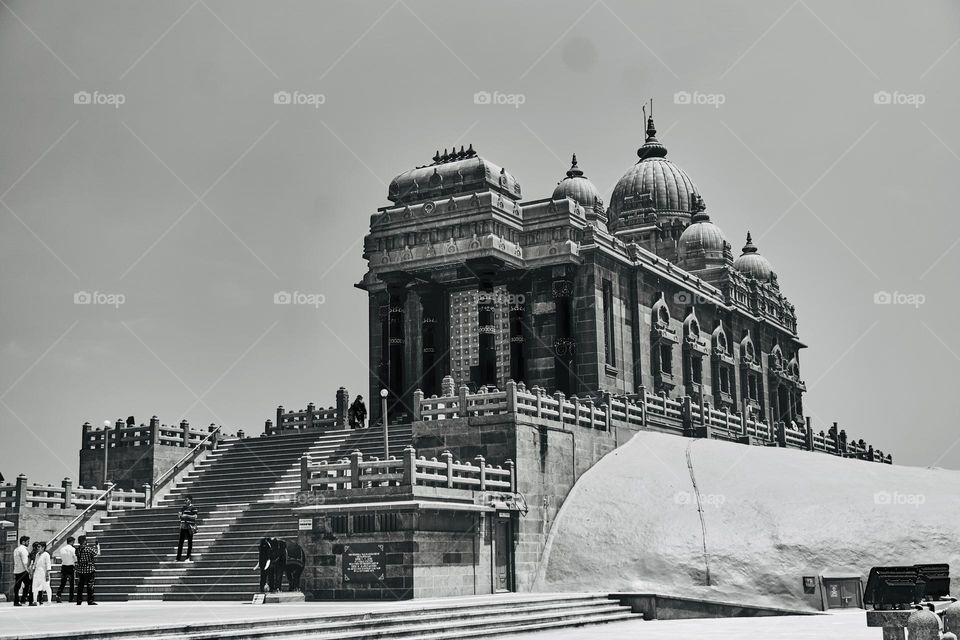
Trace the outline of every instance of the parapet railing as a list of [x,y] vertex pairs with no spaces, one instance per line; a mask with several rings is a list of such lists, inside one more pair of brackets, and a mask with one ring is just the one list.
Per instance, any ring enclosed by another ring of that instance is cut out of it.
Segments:
[[273,435],[287,431],[317,428],[326,429],[342,429],[347,427],[349,395],[345,387],[339,387],[336,394],[336,405],[325,408],[318,407],[313,403],[309,403],[305,409],[297,411],[285,411],[282,405],[277,407],[276,414],[276,421],[266,420],[264,430],[265,435]]
[[400,458],[392,457],[383,461],[375,457],[364,460],[360,451],[354,451],[349,458],[331,464],[324,460],[314,462],[308,454],[301,457],[301,491],[352,489],[388,486],[420,486],[487,491],[498,491],[516,493],[516,480],[513,461],[507,460],[504,467],[488,465],[482,456],[476,456],[475,464],[458,462],[449,451],[445,451],[438,460],[434,458],[416,457],[416,452],[411,445],[403,450]]
[[219,432],[221,428],[213,424],[205,429],[193,429],[187,420],[182,420],[179,425],[171,425],[161,424],[155,415],[147,425],[138,425],[127,424],[120,420],[111,428],[95,428],[88,422],[82,425],[82,450],[102,450],[107,442],[111,448],[122,447],[173,446],[177,447],[192,448],[209,437],[210,433]]
[[718,410],[705,401],[695,402],[689,395],[678,399],[668,397],[665,393],[651,394],[642,389],[640,393],[627,396],[615,396],[605,392],[598,400],[591,396],[580,398],[574,396],[567,398],[561,391],[550,395],[537,386],[527,389],[524,384],[508,381],[503,390],[485,387],[473,394],[463,385],[455,394],[449,377],[443,396],[425,397],[421,390],[414,391],[414,421],[428,421],[507,414],[525,416],[562,427],[566,426],[606,431],[622,428],[641,430],[657,428],[691,436],[733,440],[752,439],[760,443],[827,453],[840,456],[892,464],[892,457],[868,445],[862,440],[849,440],[845,431],[837,429],[836,422],[827,433],[814,432],[807,417],[806,423],[790,421],[772,424],[762,419],[745,400],[742,412],[733,413],[728,409]]
[[52,485],[29,484],[27,476],[21,474],[16,479],[16,483],[0,485],[0,508],[15,509],[23,507],[45,508],[66,510],[95,508],[109,511],[113,510],[146,507],[150,486],[145,484],[142,491],[118,489],[112,483],[106,490],[95,487],[85,488],[81,486],[73,487],[70,479],[64,479],[59,487]]

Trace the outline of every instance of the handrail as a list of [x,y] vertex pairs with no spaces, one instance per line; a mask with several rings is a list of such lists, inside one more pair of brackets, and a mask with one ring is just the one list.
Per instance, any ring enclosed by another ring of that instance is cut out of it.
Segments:
[[171,467],[161,474],[155,481],[152,488],[155,492],[159,488],[161,481],[174,470],[179,468],[180,464],[195,454],[197,450],[205,444],[212,436],[216,434],[222,429],[222,425],[219,425],[212,431],[192,449]]
[[57,539],[72,527],[100,502],[102,500],[116,489],[118,485],[115,483],[111,483],[109,488],[108,488],[95,500],[65,526],[52,537],[48,543],[48,547],[52,548]]

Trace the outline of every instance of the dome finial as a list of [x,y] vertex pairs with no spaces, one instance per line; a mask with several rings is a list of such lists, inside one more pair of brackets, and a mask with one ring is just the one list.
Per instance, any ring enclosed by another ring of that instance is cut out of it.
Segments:
[[651,97],[649,115],[647,114],[646,105],[643,106],[644,117],[646,121],[645,144],[636,152],[642,161],[648,158],[665,157],[667,154],[667,149],[660,143],[656,137],[656,130],[653,118],[653,101]]
[[749,230],[746,237],[746,243],[742,249],[743,254],[755,253],[759,252],[757,248],[753,243],[752,236]]
[[692,223],[705,222],[710,222],[710,218],[706,211],[706,206],[701,196],[696,193],[691,193],[692,210],[693,214],[691,220]]
[[572,156],[571,165],[570,169],[566,173],[567,178],[580,177],[584,175],[582,170],[579,169],[575,152]]

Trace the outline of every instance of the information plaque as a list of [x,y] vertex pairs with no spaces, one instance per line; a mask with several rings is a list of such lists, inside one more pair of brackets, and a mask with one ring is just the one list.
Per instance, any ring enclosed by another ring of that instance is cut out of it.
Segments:
[[343,583],[366,583],[383,581],[385,577],[385,554],[384,545],[379,543],[360,543],[344,546],[342,561]]

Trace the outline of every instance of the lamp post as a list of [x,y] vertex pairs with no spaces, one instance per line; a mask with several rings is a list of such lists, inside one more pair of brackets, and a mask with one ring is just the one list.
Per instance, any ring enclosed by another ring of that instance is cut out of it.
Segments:
[[387,389],[383,388],[380,392],[381,402],[381,407],[383,430],[384,459],[389,459],[389,447],[388,424],[388,415],[387,400],[389,393]]
[[104,458],[103,481],[103,485],[105,488],[108,483],[108,468],[109,446],[109,440],[112,422],[110,420],[104,420]]

